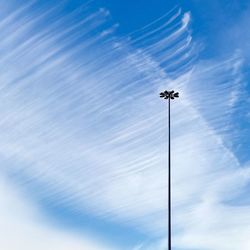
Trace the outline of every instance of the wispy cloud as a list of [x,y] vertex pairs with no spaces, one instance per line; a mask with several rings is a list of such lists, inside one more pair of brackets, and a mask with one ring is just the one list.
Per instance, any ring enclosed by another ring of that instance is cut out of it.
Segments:
[[33,249],[34,247],[39,250],[52,249],[69,250],[73,248],[77,250],[79,249],[98,250],[112,249],[112,246],[107,246],[103,243],[98,242],[98,239],[94,239],[87,235],[80,235],[74,234],[69,231],[56,227],[53,228],[49,223],[46,223],[47,218],[41,216],[39,212],[23,194],[12,187],[1,177],[0,196],[0,206],[1,204],[0,213],[1,213],[0,230],[1,234],[0,239],[1,248],[14,250],[27,249]]
[[[243,87],[244,77],[241,71],[243,61],[241,55],[237,53],[226,61],[197,61],[197,53],[190,29],[191,13],[184,13],[176,7],[161,18],[123,39],[112,34],[118,26],[110,23],[109,12],[103,9],[93,10],[89,7],[77,9],[64,17],[59,14],[64,5],[60,3],[57,7],[42,9],[29,6],[8,14],[0,23],[3,28],[0,32],[5,38],[0,42],[2,53],[0,61],[1,86],[0,127],[1,134],[0,151],[2,176],[21,189],[45,217],[62,228],[99,238],[115,245],[116,249],[164,249],[166,240],[166,142],[166,116],[162,102],[157,98],[158,90],[174,87],[181,92],[181,97],[173,106],[173,176],[175,245],[180,248],[222,250],[234,249],[246,237],[249,221],[247,206],[241,207],[229,204],[245,187],[249,180],[249,170],[247,166],[242,169],[236,156],[224,140],[228,133],[218,128],[228,126],[237,102],[238,89]],[[229,246],[224,243],[227,237],[231,237],[237,228],[239,234]],[[50,231],[46,232],[38,226],[38,233],[45,241]],[[91,249],[93,243],[79,243],[77,238],[74,249],[83,244],[89,244],[86,249]],[[245,241],[241,249],[248,249],[250,244]],[[55,232],[55,237],[65,238]],[[106,247],[93,246],[98,250]],[[49,244],[57,246],[57,241]],[[215,98],[224,94],[222,99]],[[28,247],[35,244],[31,242]]]

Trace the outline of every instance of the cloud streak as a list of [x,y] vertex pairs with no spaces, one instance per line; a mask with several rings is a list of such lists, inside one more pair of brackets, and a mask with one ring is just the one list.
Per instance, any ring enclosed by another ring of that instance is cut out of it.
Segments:
[[[1,87],[1,105],[0,110],[2,118],[0,122],[1,140],[0,146],[1,174],[6,180],[21,189],[43,215],[55,226],[96,238],[104,242],[102,247],[89,243],[66,243],[75,245],[89,244],[86,249],[106,249],[106,245],[119,249],[164,249],[166,240],[166,139],[166,115],[161,100],[157,98],[159,90],[173,87],[181,92],[181,98],[173,106],[173,172],[175,245],[180,248],[220,250],[234,249],[247,236],[249,220],[247,213],[248,206],[241,207],[228,204],[249,183],[249,167],[242,168],[237,158],[224,140],[228,133],[217,128],[228,125],[232,116],[232,111],[237,104],[238,87],[242,86],[244,79],[242,72],[242,56],[237,54],[228,60],[219,63],[197,61],[197,51],[189,28],[191,15],[175,8],[161,18],[124,38],[117,37],[114,33],[117,26],[110,21],[110,13],[104,9],[94,10],[90,7],[79,8],[62,17],[60,12],[64,4],[43,9],[35,4],[9,13],[1,22],[1,33],[5,38],[0,43],[2,54],[0,61]],[[229,246],[224,243],[227,237],[232,237],[235,229],[239,234]],[[215,91],[217,95],[226,94],[222,101],[214,100]],[[46,239],[48,234],[38,227],[38,234]],[[26,249],[36,243],[23,243]],[[250,248],[244,240],[243,250]],[[221,106],[217,115],[212,114]],[[60,244],[57,240],[48,244]],[[229,111],[224,114],[225,106]],[[231,220],[233,215],[237,220]]]

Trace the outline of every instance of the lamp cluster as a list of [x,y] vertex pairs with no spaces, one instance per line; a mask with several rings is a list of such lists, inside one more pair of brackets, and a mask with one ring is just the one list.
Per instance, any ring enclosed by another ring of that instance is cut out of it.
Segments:
[[165,91],[160,93],[160,98],[169,99],[170,98],[171,99],[178,98],[179,97],[179,93],[178,92],[174,92],[173,90],[171,91]]

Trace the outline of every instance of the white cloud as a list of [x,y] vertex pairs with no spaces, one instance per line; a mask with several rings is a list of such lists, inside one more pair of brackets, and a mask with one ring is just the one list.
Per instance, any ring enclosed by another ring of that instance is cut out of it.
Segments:
[[2,249],[15,250],[25,249],[50,250],[69,250],[73,249],[78,250],[108,250],[113,249],[112,246],[108,246],[96,239],[84,234],[78,235],[71,233],[68,231],[64,231],[49,223],[46,219],[39,215],[39,213],[29,201],[19,192],[15,188],[10,186],[6,180],[1,177],[0,188],[0,213],[1,217],[0,222],[0,244]]
[[[192,54],[182,50],[184,48],[190,52],[192,38],[188,29],[190,14],[181,15],[179,11],[174,14],[174,19],[178,25],[171,32],[163,26],[163,35],[154,34],[155,43],[150,41],[144,49],[133,49],[132,45],[141,46],[139,40],[134,43],[121,43],[112,51],[100,41],[100,35],[88,38],[90,32],[104,21],[107,13],[102,10],[74,26],[85,28],[83,37],[69,27],[61,30],[52,25],[55,29],[36,30],[36,23],[11,18],[11,30],[5,29],[6,39],[0,42],[0,46],[6,49],[2,59],[0,59],[3,90],[0,94],[1,101],[0,110],[1,115],[0,126],[1,131],[0,154],[2,165],[2,172],[12,173],[12,181],[16,182],[15,175],[22,173],[25,177],[17,183],[29,189],[31,181],[40,186],[37,196],[49,198],[52,203],[62,195],[61,201],[75,206],[77,213],[87,208],[92,214],[129,226],[156,238],[162,238],[166,233],[166,134],[166,113],[156,91],[171,87],[179,90],[181,98],[173,103],[173,184],[175,245],[182,247],[189,245],[194,248],[229,250],[246,237],[249,227],[244,221],[250,222],[246,211],[248,207],[232,207],[223,201],[236,197],[239,189],[244,189],[242,182],[247,183],[249,179],[249,169],[239,170],[240,165],[236,157],[226,144],[224,138],[214,125],[226,126],[227,117],[224,113],[225,107],[232,108],[231,92],[235,91],[233,78],[241,83],[240,58],[214,64],[204,62],[193,68]],[[87,239],[82,241],[69,233],[56,230],[36,220],[32,222],[38,215],[28,212],[25,204],[24,212],[25,218],[18,214],[18,219],[13,221],[12,216],[15,212],[5,209],[0,212],[5,215],[2,231],[8,224],[12,234],[7,234],[0,244],[4,246],[14,237],[12,249],[33,249],[39,238],[41,249],[106,249]],[[142,249],[164,249],[166,240],[154,244],[142,242],[137,248]],[[84,41],[78,47],[68,51],[65,47],[80,38]],[[1,202],[17,208],[23,203],[15,200],[10,202]],[[230,236],[234,242],[229,246],[222,243]],[[248,250],[248,244],[246,239],[241,246],[241,250]],[[214,98],[224,92],[229,93],[219,100]],[[240,236],[231,237],[236,227]],[[31,37],[21,39],[23,32]],[[66,25],[63,20],[59,20],[59,26]],[[20,39],[20,45],[11,43]],[[108,30],[103,31],[108,37]],[[174,43],[180,38],[180,43]],[[232,69],[233,75],[228,75]]]
[[182,20],[184,27],[187,27],[190,22],[191,18],[191,13],[190,12],[186,12],[183,16]]

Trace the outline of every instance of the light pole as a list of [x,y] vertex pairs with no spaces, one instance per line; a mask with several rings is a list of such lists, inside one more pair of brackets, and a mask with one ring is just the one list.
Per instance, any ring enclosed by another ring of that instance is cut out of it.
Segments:
[[168,99],[168,250],[171,250],[171,136],[170,131],[171,133],[171,129],[170,124],[171,126],[170,120],[171,116],[170,115],[170,105],[171,99],[174,99],[179,97],[179,93],[177,91],[176,94],[173,90],[171,91],[165,91],[160,93],[160,98],[167,99]]

